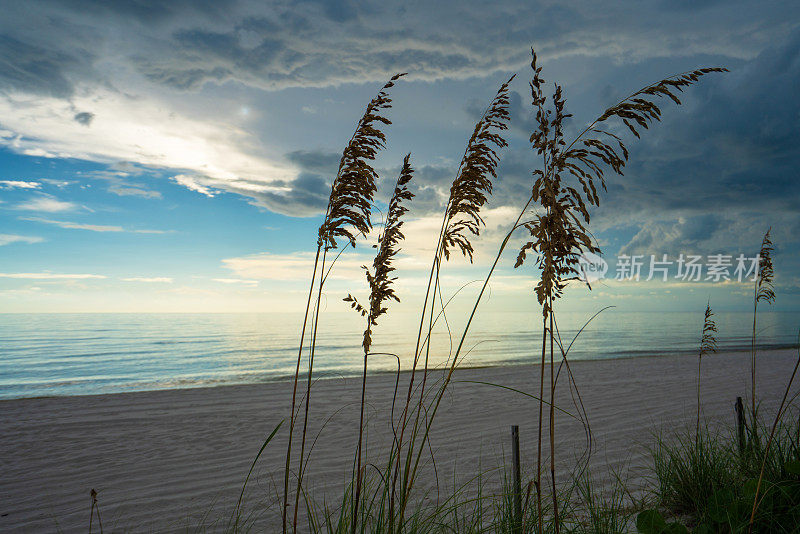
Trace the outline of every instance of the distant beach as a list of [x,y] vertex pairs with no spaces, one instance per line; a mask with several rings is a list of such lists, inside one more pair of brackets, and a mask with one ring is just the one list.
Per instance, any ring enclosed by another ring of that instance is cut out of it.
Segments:
[[[91,489],[96,488],[105,531],[160,532],[205,527],[213,530],[224,526],[234,508],[246,473],[267,434],[287,414],[292,383],[280,380],[270,383],[99,395],[0,400],[0,532],[87,532]],[[591,423],[593,446],[590,467],[600,477],[612,469],[622,469],[632,488],[644,488],[651,432],[662,426],[671,432],[695,421],[697,357],[673,354],[594,361],[576,361],[571,366]],[[469,478],[484,468],[488,487],[497,487],[502,476],[491,469],[499,465],[509,446],[510,424],[520,424],[524,470],[535,463],[535,402],[514,392],[474,382],[490,382],[531,392],[537,375],[531,366],[498,366],[457,371],[451,394],[445,397],[447,416],[439,418],[431,438],[437,464],[424,466],[422,484],[430,489],[437,476],[442,488],[452,487],[454,469]],[[315,383],[310,436],[318,437],[306,479],[311,495],[334,503],[351,473],[360,386],[357,379],[331,379]],[[702,399],[704,415],[720,428],[734,423],[734,400],[749,391],[749,354],[741,352],[721,352],[704,358]],[[274,532],[279,526],[280,505],[274,503],[282,477],[286,435],[285,426],[261,456],[245,497],[244,508],[256,531]],[[368,461],[379,462],[392,434],[387,420],[395,378],[384,373],[368,380],[369,412]],[[779,401],[797,355],[796,349],[760,352],[758,385],[764,413],[771,413]],[[563,478],[587,445],[583,428],[565,414],[558,415],[559,476]],[[567,383],[560,390],[559,406],[568,411],[575,410]]]

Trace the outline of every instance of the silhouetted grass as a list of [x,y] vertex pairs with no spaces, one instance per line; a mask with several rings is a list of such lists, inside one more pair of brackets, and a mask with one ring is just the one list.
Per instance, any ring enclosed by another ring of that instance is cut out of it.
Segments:
[[[796,532],[800,517],[800,424],[796,408],[790,417],[784,417],[778,422],[771,447],[756,445],[740,451],[735,429],[728,429],[715,433],[703,428],[699,437],[687,431],[657,436],[655,445],[652,449],[653,470],[656,481],[653,498],[663,510],[680,518],[686,525],[699,525],[704,532],[744,532],[749,532],[752,517],[752,532]],[[769,433],[770,425],[759,422],[756,432]]]
[[[499,247],[455,350],[444,368],[435,372],[429,366],[430,340],[435,324],[446,313],[440,280],[441,268],[454,249],[471,261],[475,250],[472,240],[479,236],[483,222],[480,212],[490,197],[509,120],[509,88],[514,76],[502,84],[474,128],[452,184],[437,241],[422,309],[407,391],[399,414],[387,413],[394,433],[386,458],[362,458],[367,370],[374,325],[387,310],[386,302],[399,299],[392,287],[392,261],[398,250],[405,201],[412,197],[406,186],[412,175],[407,156],[380,235],[373,267],[365,270],[370,289],[369,303],[348,294],[346,299],[366,320],[359,431],[354,449],[353,474],[336,505],[316,502],[302,483],[310,452],[306,453],[306,438],[321,298],[325,282],[341,250],[330,259],[341,238],[353,245],[370,231],[377,174],[370,164],[386,139],[379,126],[391,123],[382,113],[391,103],[387,91],[401,75],[395,75],[369,104],[342,156],[318,239],[295,375],[284,476],[282,520],[284,532],[297,530],[300,504],[304,504],[310,533],[403,532],[615,532],[629,527],[633,516],[630,494],[617,477],[606,487],[599,487],[586,469],[591,448],[591,430],[568,360],[569,346],[565,347],[557,330],[555,307],[569,281],[581,278],[577,260],[584,252],[601,252],[588,229],[591,207],[600,205],[599,190],[605,190],[605,172],[622,173],[630,154],[613,121],[639,139],[641,132],[660,120],[662,100],[681,104],[678,94],[705,75],[727,69],[703,68],[665,78],[636,91],[607,109],[571,140],[565,139],[566,100],[558,83],[548,101],[536,55],[532,49],[531,99],[537,122],[529,142],[542,163],[533,172],[532,192]],[[501,469],[500,492],[487,492],[486,471],[476,472],[469,482],[444,495],[437,483],[436,496],[418,494],[415,483],[428,452],[435,463],[428,439],[442,401],[465,354],[463,345],[478,307],[498,263],[514,233],[523,227],[530,236],[517,255],[517,268],[532,252],[541,275],[533,288],[541,307],[543,331],[539,375],[537,457],[535,474],[526,485],[522,519],[516,514],[506,468]],[[660,440],[654,454],[662,504],[682,512],[702,514],[705,510],[702,498],[709,490],[732,482],[729,451],[711,437],[700,435],[699,382],[697,433],[693,442]],[[567,484],[559,486],[555,479],[556,437],[556,412],[569,413],[555,405],[555,392],[562,367],[574,396],[578,415],[587,433],[587,447]],[[298,416],[297,389],[304,348],[308,355],[303,415],[292,522],[289,518],[293,434]],[[549,487],[545,487],[542,477],[545,405],[549,413]],[[712,348],[714,328],[708,306],[699,359]],[[767,272],[763,266],[755,302],[775,298],[767,281]],[[772,473],[772,464],[767,460],[762,471]],[[549,392],[545,388],[545,372],[549,370]],[[783,451],[781,437],[773,449]],[[239,506],[233,528],[238,529]]]
[[[399,238],[400,217],[406,211],[393,198],[372,271],[366,271],[371,290],[368,306],[349,294],[346,300],[368,320],[364,336],[364,371],[362,379],[362,414],[351,485],[344,493],[337,516],[327,506],[310,508],[312,502],[302,487],[305,458],[305,439],[311,393],[311,377],[315,352],[320,298],[326,277],[327,252],[337,247],[336,237],[344,237],[354,245],[357,233],[365,235],[371,227],[370,212],[377,174],[368,164],[386,139],[372,124],[390,122],[379,113],[391,102],[385,92],[399,76],[394,77],[371,102],[344,154],[332,190],[326,217],[321,226],[295,380],[296,391],[308,315],[311,308],[311,334],[304,418],[292,529],[296,530],[301,493],[306,501],[311,530],[360,531],[386,528],[388,532],[408,532],[443,515],[437,506],[426,516],[420,509],[410,510],[416,478],[439,407],[462,357],[465,338],[494,269],[514,231],[525,227],[532,238],[520,249],[516,266],[523,264],[528,251],[537,253],[536,263],[542,274],[535,290],[543,315],[543,335],[540,371],[537,472],[525,500],[535,502],[535,528],[543,533],[545,521],[544,489],[541,477],[543,408],[548,405],[550,434],[550,491],[553,532],[560,532],[559,491],[555,480],[556,344],[571,387],[577,391],[561,340],[557,334],[554,307],[568,281],[579,276],[576,259],[584,252],[599,252],[588,231],[589,207],[599,205],[598,188],[605,189],[604,172],[608,169],[621,175],[629,154],[621,137],[602,125],[616,119],[637,136],[660,118],[659,99],[667,98],[680,105],[676,94],[708,73],[725,71],[718,68],[699,69],[664,79],[635,92],[605,111],[569,143],[564,139],[563,124],[567,117],[562,89],[557,83],[549,108],[543,93],[544,80],[532,49],[533,78],[530,85],[537,126],[530,138],[534,151],[542,157],[542,167],[535,170],[531,195],[502,243],[452,357],[438,379],[429,378],[430,337],[437,319],[445,314],[444,303],[437,309],[436,296],[441,300],[440,274],[443,262],[455,248],[472,261],[474,250],[471,239],[479,235],[483,221],[479,213],[492,191],[501,148],[507,145],[501,134],[508,126],[509,86],[514,76],[502,85],[474,128],[450,191],[432,263],[409,380],[408,391],[398,421],[390,421],[395,432],[386,464],[381,461],[373,493],[362,493],[362,456],[363,412],[367,365],[374,321],[386,311],[383,302],[396,296],[390,286],[391,261]],[[283,529],[287,530],[288,497],[296,392],[293,396],[284,482]],[[518,518],[511,520],[504,516],[506,493],[501,496],[493,525],[502,530],[505,523],[519,531]],[[470,519],[449,509],[446,513],[466,524],[485,516],[482,502]],[[549,340],[550,400],[545,402],[544,381]],[[592,484],[584,486],[585,503],[595,504]],[[538,203],[542,209],[529,220],[523,219],[528,210]],[[422,367],[421,383],[414,383],[419,363]],[[394,229],[399,237],[385,240]],[[447,501],[458,502],[458,492]],[[393,219],[392,204],[399,208]],[[316,305],[310,308],[315,293]]]

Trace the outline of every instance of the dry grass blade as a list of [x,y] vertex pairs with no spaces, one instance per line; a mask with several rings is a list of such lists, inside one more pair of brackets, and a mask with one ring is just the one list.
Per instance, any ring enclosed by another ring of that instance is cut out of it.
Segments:
[[319,230],[319,243],[328,249],[337,248],[337,238],[345,238],[355,247],[354,228],[358,233],[367,234],[371,228],[370,214],[378,176],[369,163],[384,146],[386,136],[380,129],[380,124],[388,125],[392,122],[382,115],[383,111],[391,107],[391,99],[387,92],[404,73],[394,75],[370,102],[342,156],[332,188],[325,220]]
[[90,534],[92,533],[93,519],[96,514],[100,531],[100,534],[103,534],[103,529],[101,520],[100,515],[99,506],[97,498],[97,492],[93,487],[90,492],[90,496],[92,501],[90,514],[89,533]]
[[508,90],[514,75],[502,85],[493,100],[475,127],[460,166],[460,172],[452,184],[446,212],[446,226],[442,243],[442,252],[447,260],[450,255],[450,248],[455,247],[472,261],[474,250],[470,242],[470,236],[478,236],[483,222],[479,212],[492,190],[492,178],[496,178],[496,170],[499,160],[496,150],[508,146],[506,142],[499,132],[507,129],[510,117],[508,109],[509,101]]
[[[761,465],[755,494],[753,500],[753,505],[749,521],[748,533],[752,533],[755,516],[758,507],[761,502],[759,496],[763,480],[766,463],[769,457],[769,453],[779,423],[783,417],[787,408],[787,400],[798,371],[800,368],[800,348],[798,348],[798,357],[787,385],[781,402],[778,409],[768,438],[766,447]],[[800,342],[800,333],[798,336],[798,342]],[[788,404],[791,404],[791,399]]]

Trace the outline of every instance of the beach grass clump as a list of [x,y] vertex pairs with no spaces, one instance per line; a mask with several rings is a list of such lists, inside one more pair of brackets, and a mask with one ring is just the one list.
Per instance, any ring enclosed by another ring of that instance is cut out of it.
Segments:
[[[775,299],[773,284],[772,244],[769,229],[763,238],[755,276],[753,303],[753,325],[751,355],[751,403],[747,414],[741,418],[736,431],[723,438],[700,431],[700,380],[698,367],[698,401],[697,424],[694,441],[679,433],[669,441],[659,436],[653,451],[653,466],[658,485],[657,495],[660,505],[671,513],[688,515],[691,523],[696,525],[694,532],[765,532],[797,532],[800,520],[800,411],[796,403],[797,393],[791,394],[800,364],[800,336],[798,340],[798,356],[771,424],[759,412],[756,384],[756,327],[759,302],[773,303]],[[709,304],[706,309],[698,366],[704,354],[715,351],[717,330]],[[649,510],[648,514],[661,521],[656,511]]]
[[741,482],[738,453],[733,440],[701,428],[701,434],[686,432],[674,432],[668,435],[662,434],[655,435],[655,444],[651,449],[658,504],[673,514],[702,517],[708,509],[710,496],[719,489],[732,487]]
[[[656,436],[656,445],[652,448],[653,470],[656,481],[653,497],[661,511],[681,519],[681,523],[695,527],[694,532],[750,532],[763,533],[796,532],[800,521],[800,421],[796,407],[777,423],[770,447],[747,448],[741,450],[735,433],[732,429],[713,434],[705,427],[699,438],[687,432]],[[761,422],[758,430],[766,435],[770,434],[770,425]]]
[[566,499],[564,530],[571,533],[600,534],[614,534],[630,531],[636,519],[636,512],[642,505],[632,497],[625,481],[618,473],[611,473],[606,484],[598,483],[593,474],[587,470],[582,470],[574,480],[572,486],[572,492],[575,496]]
[[[556,446],[555,441],[556,415],[555,399],[556,383],[556,356],[555,345],[559,347],[561,363],[568,363],[557,332],[555,304],[570,281],[579,280],[588,284],[588,280],[581,278],[580,259],[583,254],[601,252],[588,229],[591,218],[589,209],[600,204],[598,189],[606,190],[605,174],[608,170],[621,176],[629,157],[629,152],[623,139],[608,126],[609,121],[618,120],[639,139],[641,131],[661,120],[660,100],[666,98],[680,106],[678,94],[707,74],[727,71],[723,68],[702,68],[666,78],[642,88],[609,108],[585,128],[570,142],[564,138],[565,120],[572,116],[564,111],[566,103],[561,85],[555,83],[549,106],[544,91],[545,82],[533,48],[531,66],[533,74],[530,84],[532,104],[536,114],[536,127],[530,137],[531,147],[541,159],[541,166],[532,172],[534,179],[531,195],[512,229],[522,226],[529,232],[529,240],[520,248],[515,267],[522,266],[530,252],[535,253],[535,263],[541,274],[534,289],[542,314],[542,340],[539,376],[538,446],[537,458],[536,499],[540,523],[542,519],[542,434],[545,397],[545,375],[549,369],[549,430],[551,491],[555,530],[559,533],[559,510],[555,485]],[[531,220],[520,223],[528,208],[536,205],[540,208]]]
[[[570,386],[580,399],[557,328],[555,304],[570,281],[580,279],[580,258],[585,252],[601,253],[588,228],[591,208],[599,205],[599,191],[606,189],[605,174],[608,170],[621,175],[630,154],[619,131],[624,126],[637,137],[661,118],[660,100],[667,99],[680,105],[678,94],[705,75],[727,69],[706,67],[666,78],[642,88],[607,109],[569,142],[565,139],[566,103],[561,86],[556,83],[549,103],[537,58],[532,48],[531,96],[537,123],[530,137],[531,147],[541,159],[541,166],[533,171],[531,194],[502,242],[469,315],[459,342],[439,376],[430,377],[431,336],[436,322],[446,314],[439,272],[455,250],[472,262],[476,251],[472,240],[478,237],[484,224],[481,212],[490,198],[500,159],[499,150],[508,145],[502,134],[510,126],[509,89],[514,76],[502,84],[473,129],[450,189],[430,270],[408,382],[408,390],[397,421],[393,409],[389,416],[393,437],[386,459],[366,462],[362,458],[367,365],[371,354],[372,330],[390,300],[399,300],[393,289],[392,262],[399,249],[401,218],[407,208],[402,204],[412,196],[407,186],[413,172],[406,156],[371,268],[365,267],[370,292],[369,303],[349,294],[345,300],[366,319],[359,433],[355,446],[353,476],[337,507],[317,506],[302,484],[307,460],[306,445],[320,307],[325,282],[341,251],[333,255],[342,239],[354,247],[358,236],[371,232],[377,174],[370,164],[387,139],[380,127],[391,123],[382,113],[392,104],[387,91],[402,74],[395,75],[371,101],[343,153],[317,240],[317,250],[309,289],[294,382],[283,488],[283,530],[296,532],[301,499],[305,503],[311,532],[433,532],[457,519],[461,530],[475,524],[476,531],[557,533],[585,523],[575,521],[571,502],[560,503],[561,495],[575,494],[557,486],[555,477],[556,445],[556,360],[565,365]],[[532,253],[541,276],[533,288],[542,312],[542,345],[540,362],[536,477],[528,484],[522,516],[511,505],[507,483],[499,494],[482,494],[477,502],[460,488],[447,499],[438,494],[431,505],[413,490],[422,465],[427,464],[430,432],[455,370],[464,357],[464,343],[477,310],[500,259],[513,234],[522,227],[530,236],[517,255],[516,268]],[[598,500],[594,485],[586,481],[579,492],[594,533],[612,530],[626,520],[612,510],[618,500]],[[304,404],[293,513],[289,522],[289,500],[294,430]],[[542,481],[544,405],[549,411],[550,485],[546,490]],[[298,407],[297,393],[304,348],[308,358],[305,394]],[[584,411],[582,420],[591,444],[591,435]],[[545,389],[546,369],[549,373],[548,400]],[[365,465],[374,467],[367,477]]]

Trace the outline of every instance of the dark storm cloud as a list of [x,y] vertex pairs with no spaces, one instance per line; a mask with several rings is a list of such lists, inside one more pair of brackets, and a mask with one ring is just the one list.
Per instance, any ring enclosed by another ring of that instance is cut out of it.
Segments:
[[293,216],[309,216],[324,213],[327,205],[330,192],[330,182],[320,175],[301,172],[297,178],[288,182],[274,184],[278,185],[284,185],[290,189],[281,193],[263,192],[254,193],[243,189],[240,193],[253,198],[253,204],[281,214]]
[[[120,71],[148,87],[180,93],[233,81],[255,88],[271,90],[381,81],[396,71],[412,71],[409,80],[428,81],[493,77],[519,70],[520,74],[510,96],[514,144],[503,153],[491,205],[520,205],[527,196],[535,161],[526,140],[534,126],[527,90],[529,45],[536,44],[550,88],[554,79],[571,79],[577,87],[565,87],[573,132],[629,91],[661,75],[702,65],[723,63],[734,70],[688,89],[685,108],[676,111],[665,103],[665,121],[630,143],[631,161],[624,178],[609,177],[609,189],[593,222],[599,232],[624,226],[635,236],[648,220],[664,226],[639,236],[640,244],[659,235],[677,235],[675,242],[700,242],[696,222],[708,213],[716,216],[715,234],[722,233],[746,206],[749,214],[780,214],[790,227],[800,194],[796,172],[800,159],[795,138],[800,105],[795,96],[800,86],[796,5],[789,2],[766,2],[756,7],[747,2],[640,2],[635,8],[587,2],[509,2],[490,7],[481,2],[440,2],[418,8],[374,1],[321,0],[296,2],[107,0],[55,0],[47,2],[10,4],[0,26],[0,89],[70,98],[79,84],[90,88],[101,84],[128,91],[115,75]],[[294,216],[321,212],[341,153],[294,151],[285,157],[300,170],[296,180],[274,183],[285,192],[262,193],[217,182],[213,185],[251,197],[261,206]],[[414,204],[423,214],[439,210],[456,167],[418,162],[414,185],[419,195]],[[466,115],[475,120],[487,102],[466,101]],[[389,168],[381,180],[392,183],[395,170]],[[88,115],[75,120],[90,122]]]
[[[800,84],[800,31],[796,31],[784,44],[766,50],[741,68],[729,74],[704,83],[687,101],[687,109],[670,113],[664,124],[656,125],[652,137],[646,135],[643,143],[632,145],[631,164],[625,177],[613,177],[603,212],[611,224],[629,220],[668,219],[657,232],[663,232],[663,225],[670,226],[671,241],[691,243],[700,239],[703,232],[709,242],[724,234],[728,240],[752,240],[772,224],[783,239],[798,244],[797,230],[800,222],[800,185],[797,170],[800,166],[800,149],[797,145],[797,119],[800,115],[800,103],[795,96]],[[650,229],[629,244],[633,249],[661,223],[652,222]],[[753,232],[730,232],[731,228],[742,226],[743,219]]]
[[211,185],[252,198],[252,204],[280,214],[295,216],[310,216],[324,213],[327,206],[331,185],[331,179],[335,177],[341,155],[336,153],[320,150],[301,150],[288,153],[284,157],[298,167],[300,171],[296,179],[290,180],[275,180],[269,183],[277,191],[259,192],[247,187],[232,186],[224,182],[214,181]]
[[[140,69],[141,74],[150,80],[170,87],[178,90],[185,91],[196,90],[209,81],[222,81],[230,77],[231,73],[228,69],[218,67],[209,69],[197,68],[182,69],[168,68],[164,68],[150,65],[143,62]],[[134,58],[134,62],[138,62],[138,59]]]
[[[659,0],[639,3],[634,10],[624,5],[613,7],[586,1],[565,6],[558,2],[508,2],[488,8],[483,2],[442,2],[418,8],[374,1],[325,0],[292,2],[223,1],[215,0],[162,2],[153,0],[53,0],[36,4],[12,4],[0,29],[18,53],[7,55],[9,70],[29,73],[17,83],[67,96],[70,89],[71,57],[95,63],[82,49],[88,41],[96,44],[91,50],[117,50],[112,61],[116,67],[128,66],[152,81],[179,90],[196,90],[206,83],[221,83],[231,78],[259,88],[320,87],[351,82],[379,81],[398,71],[411,71],[417,79],[465,78],[515,70],[527,64],[527,49],[534,42],[545,58],[578,55],[613,58],[618,61],[701,53],[725,53],[738,57],[751,57],[771,39],[784,37],[791,27],[788,4],[768,3],[759,7],[757,20],[753,20],[749,3],[707,3],[688,17],[685,10]],[[24,62],[33,54],[47,63],[37,62]],[[106,73],[94,72],[97,82]]]
[[[303,150],[286,153],[286,159],[298,166],[301,170],[299,177],[291,181],[275,181],[270,185],[289,189],[290,193],[255,194],[258,205],[288,215],[306,215],[324,212],[330,192],[330,180],[335,177],[341,154],[317,150],[307,151]],[[456,170],[455,166],[416,165],[413,154],[410,162],[415,171],[409,187],[414,194],[413,209],[416,215],[426,215],[432,213],[439,213],[443,207],[443,196],[447,194]],[[375,196],[377,202],[386,203],[393,192],[400,169],[399,165],[395,167],[383,168],[375,168],[379,176],[376,184],[378,189]]]
[[646,223],[627,244],[620,249],[619,253],[628,255],[639,254],[667,254],[671,256],[676,256],[681,253],[696,252],[704,248],[704,242],[710,241],[709,237],[722,227],[724,220],[719,214],[702,214],[670,222],[652,221]]
[[[685,104],[678,108],[668,101],[663,102],[664,120],[642,133],[641,141],[629,135],[623,126],[614,130],[624,136],[632,155],[623,177],[607,172],[608,191],[601,195],[601,207],[593,210],[592,230],[602,239],[622,234],[629,236],[606,252],[646,254],[693,252],[708,253],[756,247],[767,228],[773,225],[773,233],[790,251],[800,247],[800,182],[797,170],[800,166],[800,147],[796,144],[800,103],[795,95],[800,87],[800,29],[748,61],[732,63],[732,73],[705,78],[680,96]],[[644,82],[629,79],[624,69],[609,68],[608,79],[598,76],[600,91],[588,95],[582,87],[566,87],[567,112],[576,112],[567,136],[569,140],[595,116]],[[532,170],[540,164],[521,137],[503,152],[491,204],[521,206],[529,194]],[[534,126],[526,98],[512,91],[510,111],[513,118],[512,131],[527,137]],[[719,63],[718,59],[677,59],[678,70],[672,64],[655,66],[660,76],[686,68]],[[472,120],[479,118],[485,104],[477,101],[468,103],[465,110]],[[636,79],[656,80],[649,70]],[[552,65],[545,63],[545,76],[551,84],[549,69]]]
[[312,172],[326,174],[330,176],[335,175],[341,156],[341,154],[331,152],[300,150],[286,154],[287,159],[304,170]]
[[45,48],[6,36],[0,34],[0,89],[11,89],[27,93],[42,94],[65,98],[73,94],[73,86],[68,73],[72,70],[81,70],[93,56],[84,50],[73,50],[69,52]]
[[95,116],[92,112],[80,112],[74,115],[74,120],[77,122],[85,126],[90,126]]
[[[529,95],[524,96],[517,91],[511,90],[509,93],[509,113],[511,117],[510,128],[519,133],[529,136],[536,127],[535,116],[531,108]],[[482,115],[486,110],[487,102],[476,99],[470,99],[465,107],[465,111],[470,118],[475,121],[479,120]],[[521,75],[525,76],[527,74],[524,70]]]
[[133,19],[139,22],[151,24],[164,21],[173,18],[184,16],[188,13],[198,13],[208,17],[219,16],[230,10],[237,0],[171,0],[167,2],[160,0],[46,0],[42,3],[73,12],[100,15],[104,17],[118,18],[127,21]]
[[317,0],[310,3],[320,6],[327,17],[332,21],[342,23],[355,19],[358,13],[358,9],[353,1],[349,0]]

